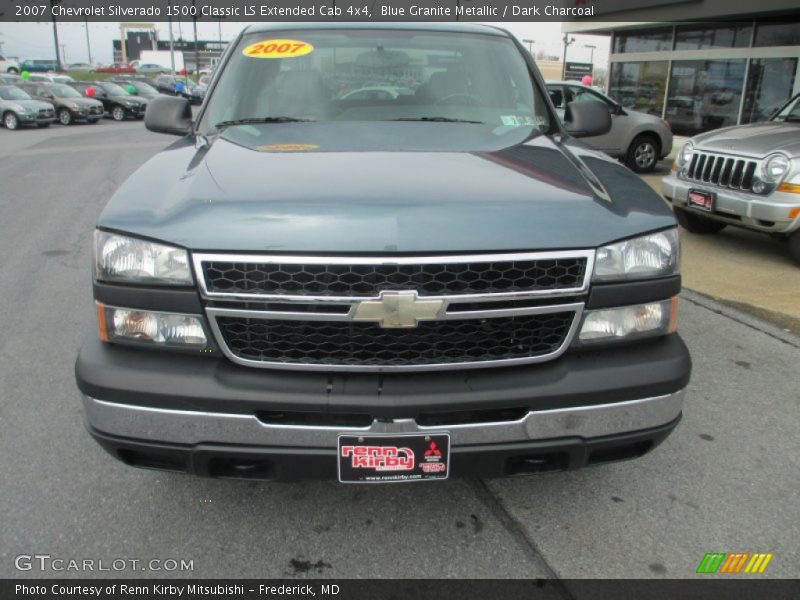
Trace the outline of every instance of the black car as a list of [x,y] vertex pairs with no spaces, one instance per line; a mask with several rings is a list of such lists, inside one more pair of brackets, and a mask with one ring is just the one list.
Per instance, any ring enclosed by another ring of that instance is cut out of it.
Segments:
[[[130,118],[143,119],[148,102],[145,98],[131,94],[118,84],[106,81],[98,81],[92,82],[81,81],[68,84],[86,97],[95,98],[103,104],[106,114],[118,122]],[[88,92],[88,88],[92,88],[92,92]]]
[[18,86],[36,99],[52,103],[56,110],[56,118],[63,125],[69,125],[77,121],[85,121],[89,123],[95,123],[104,116],[104,108],[102,103],[98,100],[82,96],[78,91],[66,84],[60,83],[35,82],[19,84]]
[[144,77],[131,77],[121,76],[110,78],[108,81],[115,83],[124,89],[129,93],[146,99],[149,101],[153,98],[158,96],[159,92],[154,86],[154,80]]
[[[333,23],[260,23],[244,29],[233,42],[195,119],[188,99],[161,95],[150,103],[145,121],[148,130],[182,136],[127,179],[104,207],[95,231],[93,300],[98,322],[80,350],[75,371],[89,433],[115,457],[130,465],[226,478],[275,479],[326,478],[348,483],[410,482],[460,476],[482,477],[567,469],[639,457],[656,447],[678,426],[691,368],[690,355],[675,328],[680,280],[678,226],[670,208],[653,189],[623,165],[575,139],[608,133],[612,121],[606,106],[591,100],[569,102],[561,123],[529,51],[505,30],[472,23]],[[375,97],[353,93],[378,87],[389,90]]]

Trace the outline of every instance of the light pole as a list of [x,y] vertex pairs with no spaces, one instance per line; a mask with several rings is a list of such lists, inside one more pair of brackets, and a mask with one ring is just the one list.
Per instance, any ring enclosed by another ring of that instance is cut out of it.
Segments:
[[593,55],[595,48],[596,50],[596,45],[588,44],[584,44],[583,48],[589,48],[590,50],[590,62],[593,67]]
[[85,16],[85,29],[86,39],[88,58],[88,63],[90,66],[93,65],[90,42],[89,34],[88,29],[88,17]]
[[529,52],[532,56],[532,44],[535,43],[535,40],[531,39],[523,39],[522,41],[527,44],[528,44]]
[[577,40],[574,37],[570,38],[568,34],[564,34],[563,38],[564,47],[562,65],[562,80],[566,80],[566,64],[567,50],[569,46]]

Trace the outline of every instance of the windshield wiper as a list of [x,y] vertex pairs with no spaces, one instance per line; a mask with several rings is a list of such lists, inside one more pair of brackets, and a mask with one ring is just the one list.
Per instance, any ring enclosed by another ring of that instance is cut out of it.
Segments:
[[276,123],[309,122],[312,119],[297,118],[282,116],[276,117],[267,117],[247,118],[222,121],[213,126],[217,129],[224,128],[230,126],[253,124]]
[[463,123],[480,124],[484,124],[484,121],[471,120],[459,119],[437,116],[432,117],[401,118],[391,119],[391,121],[419,121],[440,122]]

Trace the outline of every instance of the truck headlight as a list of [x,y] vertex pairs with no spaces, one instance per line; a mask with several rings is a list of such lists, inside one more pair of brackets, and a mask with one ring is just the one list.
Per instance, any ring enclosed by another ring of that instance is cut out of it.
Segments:
[[166,285],[192,285],[188,253],[184,249],[103,231],[95,230],[95,279],[106,281],[129,283]]
[[129,342],[135,344],[162,346],[191,349],[207,347],[208,340],[201,316],[124,308],[112,307],[96,302],[100,338],[104,341],[115,342]]
[[684,145],[677,157],[677,161],[680,166],[684,166],[690,162],[693,154],[694,148],[692,142],[688,140]]
[[776,183],[782,179],[786,174],[790,166],[790,162],[788,158],[782,154],[774,154],[769,156],[761,163],[760,172],[760,177],[762,181],[769,183]]
[[629,280],[662,277],[677,274],[679,270],[679,240],[677,228],[667,230],[631,239],[599,248],[596,254],[593,281]]
[[578,339],[578,345],[586,345],[599,342],[620,341],[627,341],[637,338],[659,336],[674,332],[676,327],[677,305],[677,296],[667,300],[637,305],[605,309],[585,311]]

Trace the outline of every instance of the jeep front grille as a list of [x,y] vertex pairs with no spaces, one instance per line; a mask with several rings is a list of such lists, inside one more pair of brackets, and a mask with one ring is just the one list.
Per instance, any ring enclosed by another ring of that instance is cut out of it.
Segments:
[[733,189],[745,191],[751,191],[753,179],[757,166],[757,161],[748,159],[700,152],[695,152],[686,173],[687,179]]
[[215,339],[227,357],[238,364],[266,368],[361,371],[430,370],[498,366],[540,362],[555,358],[567,349],[580,323],[594,260],[594,250],[576,251],[433,257],[317,257],[196,254],[192,260]]

